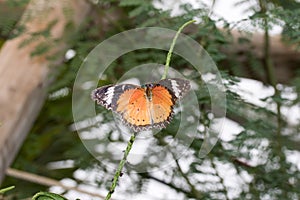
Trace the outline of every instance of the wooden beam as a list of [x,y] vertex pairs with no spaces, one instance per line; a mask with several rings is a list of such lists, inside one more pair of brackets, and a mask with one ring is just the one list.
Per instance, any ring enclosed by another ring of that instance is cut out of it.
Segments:
[[[32,125],[42,106],[46,95],[46,89],[50,82],[49,77],[50,70],[49,66],[53,64],[46,56],[56,55],[55,60],[57,65],[63,58],[65,50],[67,46],[63,39],[66,34],[76,30],[89,11],[89,4],[82,0],[31,0],[18,25],[26,27],[26,31],[16,38],[6,41],[0,52],[0,142],[0,184],[3,179],[7,168],[12,162]],[[48,43],[52,48],[44,54],[35,56],[30,56],[41,43]],[[50,36],[46,37],[37,37],[32,40],[32,34],[47,29],[45,28],[50,27]],[[20,47],[26,40],[31,42]],[[65,26],[70,23],[74,26]],[[50,68],[55,70],[55,66]],[[53,26],[49,26],[52,22]],[[51,44],[55,41],[55,45]]]

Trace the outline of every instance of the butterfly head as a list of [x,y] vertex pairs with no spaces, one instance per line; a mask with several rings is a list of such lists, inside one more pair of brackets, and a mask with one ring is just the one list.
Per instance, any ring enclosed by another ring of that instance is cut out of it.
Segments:
[[152,83],[147,83],[145,85],[144,83],[141,87],[144,89],[148,89],[147,88],[151,89],[156,85]]
[[141,86],[144,90],[145,88],[145,95],[147,99],[151,101],[152,99],[152,90],[156,85],[157,87],[157,84],[149,83],[143,85]]

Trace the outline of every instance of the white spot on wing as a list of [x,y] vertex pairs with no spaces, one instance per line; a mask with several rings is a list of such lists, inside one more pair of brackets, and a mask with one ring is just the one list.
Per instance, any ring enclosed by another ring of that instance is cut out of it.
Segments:
[[172,89],[176,97],[179,98],[180,96],[180,92],[179,85],[178,85],[176,80],[171,80]]
[[113,102],[112,101],[114,94],[114,87],[110,87],[105,94],[105,96],[104,101],[105,101],[107,105],[109,105]]

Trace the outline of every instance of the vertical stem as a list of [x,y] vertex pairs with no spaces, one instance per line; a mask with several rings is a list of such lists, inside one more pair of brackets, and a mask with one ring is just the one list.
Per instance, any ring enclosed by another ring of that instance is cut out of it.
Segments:
[[130,151],[135,140],[136,136],[137,133],[133,133],[131,136],[130,140],[129,140],[125,151],[122,159],[119,164],[118,168],[114,176],[112,184],[110,189],[105,199],[105,200],[109,200],[114,192],[115,189],[119,178],[122,170],[126,162],[127,158],[128,155]]
[[[281,114],[281,103],[279,97],[280,99],[280,92],[277,88],[276,86],[277,82],[275,75],[274,68],[270,58],[270,47],[269,40],[270,42],[268,28],[266,28],[265,31],[265,54],[266,58],[265,62],[268,74],[269,74],[269,80],[274,89],[275,93],[274,95],[277,108],[277,132],[278,138],[281,134],[282,127]],[[265,20],[266,22],[267,24],[267,20]]]
[[[263,20],[264,22],[264,49],[265,65],[267,72],[268,78],[270,83],[274,89],[275,92],[274,97],[275,95],[275,99],[279,99],[280,95],[280,91],[278,90],[276,86],[277,82],[273,64],[271,60],[270,51],[270,39],[268,21],[267,16],[264,16]],[[281,104],[280,100],[276,100],[277,112],[277,136],[279,137],[281,134],[282,127],[281,114]],[[263,0],[261,0],[259,1],[262,13],[266,14],[267,10],[266,6],[266,2]]]
[[165,79],[167,77],[169,66],[171,59],[172,53],[178,37],[181,31],[188,25],[196,21],[197,20],[191,20],[187,22],[180,27],[177,32],[171,44],[169,51],[167,55],[165,67],[164,73],[161,79]]
[[[277,149],[277,154],[282,162],[285,162],[285,156],[282,149],[281,141],[282,123],[280,93],[276,86],[277,82],[273,64],[271,59],[270,52],[270,41],[269,30],[267,14],[267,1],[265,0],[259,0],[261,11],[265,16],[263,17],[264,27],[264,47],[265,65],[267,72],[268,78],[270,83],[274,89],[275,92],[274,97],[277,108],[277,136],[275,144]],[[282,165],[284,164],[280,164],[279,173],[285,174],[286,172],[286,168]],[[287,191],[288,190],[284,189],[282,189],[282,193],[284,197],[288,198]],[[284,188],[286,187],[288,181],[285,179],[283,177],[281,181],[283,185],[284,183]]]

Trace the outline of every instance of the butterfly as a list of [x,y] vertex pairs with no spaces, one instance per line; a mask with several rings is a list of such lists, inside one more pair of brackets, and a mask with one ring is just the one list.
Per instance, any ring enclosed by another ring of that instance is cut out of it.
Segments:
[[124,124],[130,127],[134,132],[149,130],[153,128],[166,128],[167,124],[169,124],[174,114],[173,107],[178,99],[182,98],[190,89],[190,82],[186,80],[177,78],[170,78],[168,79],[163,79],[154,83],[148,83],[141,86],[131,84],[109,85],[100,87],[92,91],[91,98],[99,104],[107,109],[119,114]]

